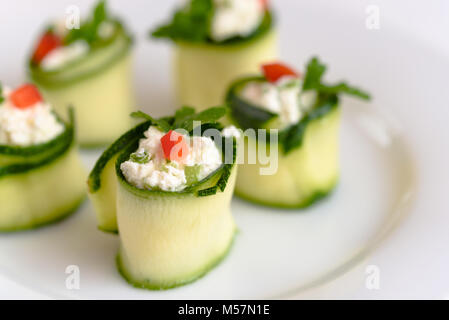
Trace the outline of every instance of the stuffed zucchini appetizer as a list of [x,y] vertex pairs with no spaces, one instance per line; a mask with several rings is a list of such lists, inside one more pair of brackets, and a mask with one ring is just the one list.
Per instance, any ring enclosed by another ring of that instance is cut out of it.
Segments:
[[186,5],[175,12],[171,22],[156,29],[152,34],[155,38],[167,38],[173,40],[175,44],[174,68],[175,84],[177,88],[179,103],[195,106],[199,109],[221,104],[225,95],[225,90],[231,81],[241,76],[257,72],[260,64],[277,58],[277,37],[271,12],[266,1],[258,0],[189,0]]
[[[230,115],[231,121],[245,132],[242,144],[248,156],[242,162],[236,184],[236,194],[245,199],[267,206],[290,208],[303,208],[326,195],[335,187],[339,174],[339,136],[340,118],[339,95],[348,94],[364,99],[370,99],[368,94],[343,82],[333,85],[326,85],[321,81],[327,67],[314,57],[308,64],[304,77],[283,64],[277,63],[263,65],[263,75],[239,79],[231,85],[226,100],[231,110]],[[261,155],[265,155],[273,161],[277,161],[275,165],[261,162]]]
[[[89,194],[95,206],[100,230],[119,233],[121,246],[117,259],[118,268],[127,281],[135,286],[155,290],[172,288],[191,282],[203,275],[224,258],[231,246],[236,228],[230,209],[230,203],[234,187],[236,172],[235,160],[236,140],[229,134],[222,134],[221,127],[216,121],[225,114],[225,107],[210,108],[198,114],[190,107],[182,107],[173,118],[154,119],[140,111],[132,114],[147,120],[123,135],[107,149],[99,159],[89,177]],[[195,125],[197,119],[202,125]]]
[[[123,132],[132,127],[128,116],[134,103],[134,95],[131,80],[131,53],[132,41],[129,34],[121,22],[107,12],[104,1],[100,1],[95,8],[92,15],[88,20],[82,21],[79,28],[70,25],[70,20],[63,23],[52,23],[42,34],[28,62],[29,74],[32,80],[40,89],[46,99],[55,107],[56,111],[61,112],[69,105],[75,106],[78,131],[78,140],[83,147],[95,147],[111,143]],[[97,121],[107,113],[106,121]]]
[[85,198],[85,172],[81,164],[74,141],[74,130],[72,120],[65,122],[59,118],[57,114],[53,112],[49,104],[43,101],[39,92],[36,87],[30,84],[26,84],[13,91],[0,86],[0,232],[6,232],[34,228],[63,218],[75,210]]

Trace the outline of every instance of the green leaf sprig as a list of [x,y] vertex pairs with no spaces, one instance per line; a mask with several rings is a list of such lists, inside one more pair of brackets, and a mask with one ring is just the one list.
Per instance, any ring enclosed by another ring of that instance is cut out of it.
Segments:
[[0,104],[4,102],[5,98],[3,96],[3,90],[1,82],[0,85]]
[[159,27],[149,34],[156,38],[167,38],[175,41],[181,41],[199,43],[216,43],[222,45],[226,45],[249,41],[267,33],[273,27],[274,20],[270,10],[266,10],[265,14],[260,24],[250,35],[244,36],[237,36],[226,39],[222,41],[216,41],[211,38],[211,26],[215,8],[213,0],[189,0],[186,6],[175,11],[172,20],[166,24]]
[[338,98],[340,93],[348,94],[366,100],[370,100],[370,95],[366,92],[356,87],[351,86],[344,82],[342,82],[332,85],[323,84],[322,78],[328,67],[319,61],[318,57],[314,57],[307,63],[306,73],[304,77],[303,87],[302,90],[317,90],[318,97],[313,108],[297,123],[280,132],[279,138],[285,154],[286,154],[303,144],[302,143],[307,125],[313,120],[326,114],[338,106]]
[[170,130],[182,129],[191,132],[194,128],[194,121],[200,121],[201,125],[214,124],[227,113],[227,108],[222,106],[217,107],[213,107],[200,112],[196,113],[194,108],[185,106],[177,110],[174,117],[168,117],[156,119],[145,113],[141,111],[138,111],[131,113],[131,116],[135,118],[141,118],[146,120],[150,120],[154,125],[164,132],[168,132]]
[[199,42],[206,41],[209,37],[210,26],[213,15],[214,8],[212,0],[191,0],[187,7],[179,9],[175,12],[171,22],[158,28],[152,32],[152,36],[158,38],[169,38],[173,40],[185,40],[193,42]]
[[149,154],[145,151],[141,152],[135,152],[130,155],[130,160],[137,163],[142,164],[148,163],[150,159],[149,156]]
[[185,130],[189,132],[194,129],[194,121],[198,121],[201,122],[201,125],[215,123],[226,114],[226,107],[212,107],[201,112],[195,113],[193,108],[189,107],[182,107],[175,115],[175,120],[173,124],[174,129],[180,128]]
[[322,78],[327,68],[324,64],[319,61],[318,57],[314,57],[308,62],[307,66],[303,84],[303,90],[315,90],[321,93],[332,94],[338,94],[343,93],[355,96],[365,100],[370,100],[370,95],[366,92],[356,87],[348,85],[347,83],[343,82],[338,83],[334,85],[327,85],[322,82]]
[[107,12],[105,0],[100,0],[94,8],[91,18],[81,23],[80,28],[76,29],[71,29],[65,37],[63,43],[67,45],[74,42],[78,40],[84,40],[91,46],[104,41],[99,35],[98,32],[99,26],[104,22],[110,20]]
[[156,126],[164,132],[168,132],[171,128],[171,126],[167,120],[163,119],[164,118],[158,119],[154,118],[147,114],[142,111],[131,112],[131,117],[136,118],[143,118],[141,119],[149,120]]

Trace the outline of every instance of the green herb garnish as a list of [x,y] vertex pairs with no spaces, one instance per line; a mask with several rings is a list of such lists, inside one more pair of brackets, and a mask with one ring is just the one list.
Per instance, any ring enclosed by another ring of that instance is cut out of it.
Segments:
[[185,8],[178,9],[175,13],[171,22],[156,29],[151,35],[158,38],[169,38],[175,40],[185,40],[195,42],[200,42],[205,41],[209,38],[210,26],[213,15],[214,8],[212,0],[191,0],[189,5]]
[[184,106],[177,110],[176,110],[174,118],[174,123],[177,124],[187,117],[192,115],[195,114],[195,109],[191,107],[187,106]]
[[220,41],[216,41],[211,38],[211,25],[215,9],[213,0],[190,0],[186,6],[175,11],[172,20],[168,23],[159,27],[150,33],[154,38],[167,38],[176,41],[182,41],[200,43],[234,44],[234,43],[245,42],[267,33],[272,28],[273,20],[270,10],[266,10],[264,17],[259,26],[249,36],[237,36]]
[[311,111],[304,116],[299,122],[279,132],[279,141],[283,151],[285,155],[286,154],[302,145],[305,131],[309,123],[314,120],[323,117],[331,111],[338,107],[338,96],[335,94],[326,94],[320,93],[315,104]]
[[334,85],[327,85],[322,82],[322,78],[327,68],[326,65],[322,64],[317,57],[313,57],[307,65],[306,72],[304,79],[303,86],[303,90],[316,90],[323,93],[330,94],[336,94],[343,93],[352,95],[366,100],[370,100],[370,95],[362,90],[358,88],[350,86],[346,82],[341,82]]
[[199,165],[194,165],[192,166],[187,166],[184,168],[186,180],[187,185],[191,185],[198,182],[198,177],[200,172],[201,166]]
[[204,124],[215,123],[226,114],[226,107],[214,107],[207,109],[198,113],[189,114],[185,114],[184,116],[179,118],[175,121],[173,125],[175,129],[178,128],[183,129],[189,132],[194,129],[194,121],[198,121]]
[[[326,71],[326,66],[316,57],[314,57],[308,62],[302,86],[302,91],[312,90],[316,91],[317,95],[316,101],[311,109],[307,111],[303,118],[299,122],[278,130],[279,144],[285,154],[301,146],[307,126],[313,120],[321,117],[338,107],[339,99],[339,94],[349,94],[366,100],[370,100],[370,95],[361,89],[351,86],[344,82],[331,85],[324,84],[322,78]],[[265,128],[268,122],[278,116],[278,115],[253,104],[245,100],[239,95],[241,88],[248,83],[252,81],[267,81],[262,77],[249,77],[238,80],[232,85],[227,94],[226,100],[231,109],[233,119],[237,122],[240,127],[244,129],[260,129]],[[291,81],[282,86],[280,89],[287,88],[295,85],[295,81]],[[269,133],[267,133],[266,142],[270,141]]]
[[171,128],[170,124],[164,119],[156,119],[145,113],[141,111],[131,112],[131,117],[137,118],[141,118],[147,120],[149,120],[156,126],[164,132],[168,132]]
[[81,23],[80,28],[76,29],[71,29],[65,37],[63,43],[67,45],[74,42],[78,40],[82,40],[86,41],[90,46],[95,45],[100,43],[104,41],[100,36],[98,31],[100,26],[103,22],[110,21],[106,8],[106,4],[105,0],[100,0],[97,4],[94,9],[91,18]]
[[130,155],[130,160],[137,163],[142,164],[148,163],[150,159],[148,153],[145,151],[141,152],[135,152]]
[[177,111],[174,117],[170,118],[162,118],[156,119],[145,113],[141,111],[131,113],[131,116],[135,118],[142,118],[146,120],[149,120],[156,126],[164,132],[168,132],[170,130],[182,129],[191,132],[194,128],[194,122],[197,121],[201,122],[201,125],[216,124],[219,119],[223,117],[226,113],[227,109],[226,107],[213,107],[197,113],[195,113],[194,109],[190,107],[184,106]]
[[4,100],[3,93],[3,89],[1,83],[0,84],[0,103],[3,103],[5,99]]

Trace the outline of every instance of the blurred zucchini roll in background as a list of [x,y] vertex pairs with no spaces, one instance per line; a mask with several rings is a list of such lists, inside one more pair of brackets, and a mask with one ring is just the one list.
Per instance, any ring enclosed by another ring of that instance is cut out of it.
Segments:
[[213,105],[218,105],[223,101],[225,90],[231,81],[240,76],[257,72],[260,64],[277,58],[277,36],[274,25],[273,15],[266,1],[256,0],[189,0],[186,5],[175,12],[170,22],[158,28],[151,33],[154,38],[167,38],[175,42],[174,69],[174,74],[179,102],[183,105],[192,105],[201,110]]
[[75,210],[85,197],[85,184],[86,174],[81,164],[75,143],[74,134],[73,113],[70,113],[69,121],[63,121],[42,98],[36,87],[30,84],[26,84],[14,90],[0,86],[0,232],[6,232],[34,228],[63,218]]
[[[231,135],[225,134],[218,120],[224,116],[226,111],[225,107],[214,107],[195,114],[194,108],[182,107],[174,116],[156,119],[142,112],[134,112],[133,116],[142,118],[144,122],[125,133],[106,150],[98,160],[89,177],[89,195],[94,205],[100,230],[120,233],[120,250],[117,261],[121,274],[134,286],[152,289],[167,289],[188,283],[202,276],[223,259],[231,246],[236,229],[230,206],[236,175],[235,157],[237,140]],[[194,121],[202,122],[197,127]]]
[[[264,205],[277,207],[294,208],[306,207],[329,193],[336,184],[339,174],[339,143],[340,111],[339,103],[341,94],[349,94],[362,99],[369,99],[369,95],[361,90],[350,86],[343,82],[333,85],[326,85],[321,81],[327,67],[316,58],[312,58],[308,64],[304,76],[282,63],[270,63],[262,66],[262,75],[241,78],[232,83],[227,94],[226,101],[230,108],[230,117],[232,123],[243,130],[251,130],[266,129],[266,133],[261,135],[257,132],[253,135],[245,134],[242,143],[246,156],[240,166],[236,184],[236,194],[248,200]],[[260,154],[271,157],[276,163],[272,170],[268,170],[267,164],[261,163]]]
[[82,20],[79,26],[75,26],[73,21],[65,20],[50,24],[41,35],[28,62],[29,77],[40,89],[45,97],[55,108],[59,112],[63,111],[68,105],[72,105],[76,111],[78,140],[83,147],[93,147],[109,144],[123,132],[132,126],[128,116],[135,104],[131,75],[132,69],[132,38],[120,20],[110,15],[105,6],[105,1],[99,1],[89,19]]

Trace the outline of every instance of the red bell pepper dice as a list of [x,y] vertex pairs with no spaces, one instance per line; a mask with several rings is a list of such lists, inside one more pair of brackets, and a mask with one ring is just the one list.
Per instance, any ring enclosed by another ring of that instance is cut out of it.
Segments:
[[38,90],[34,85],[30,84],[24,84],[11,93],[9,97],[15,107],[22,109],[25,109],[30,107],[43,100]]
[[60,47],[62,44],[61,38],[56,35],[53,32],[49,31],[44,34],[40,40],[35,50],[33,55],[32,60],[34,63],[39,64],[44,58],[47,54],[56,48]]
[[297,77],[299,76],[297,72],[285,65],[280,63],[269,63],[271,64],[266,64],[262,65],[262,69],[263,73],[268,81],[273,83],[278,81],[281,77],[286,76],[292,76]]
[[187,143],[183,135],[171,130],[167,133],[160,139],[164,155],[166,159],[180,162],[186,158],[189,152],[189,148]]

